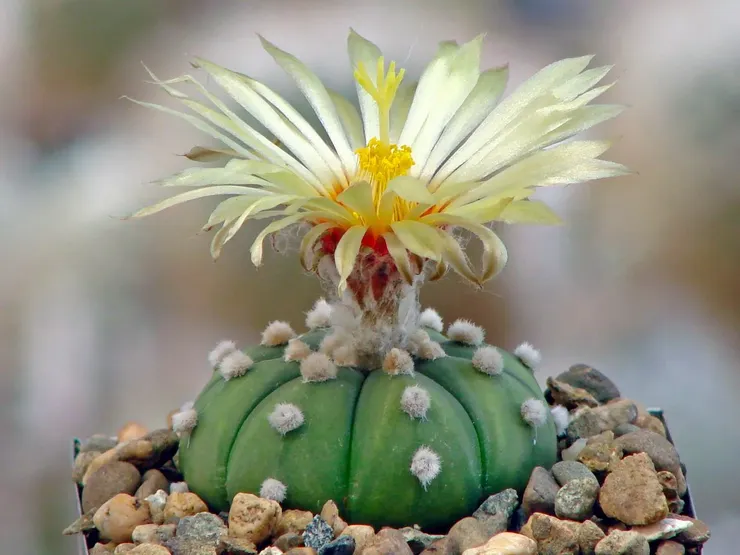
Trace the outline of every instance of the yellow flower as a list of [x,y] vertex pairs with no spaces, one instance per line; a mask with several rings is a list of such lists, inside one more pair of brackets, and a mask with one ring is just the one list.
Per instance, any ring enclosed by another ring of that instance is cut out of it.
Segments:
[[[416,84],[404,81],[404,71],[386,63],[377,46],[350,30],[348,46],[360,108],[328,88],[302,62],[263,39],[264,47],[294,80],[319,119],[329,140],[328,144],[296,109],[263,83],[199,58],[194,66],[202,69],[273,136],[267,136],[235,114],[229,107],[189,75],[156,83],[193,113],[182,113],[156,104],[138,103],[179,116],[224,144],[223,150],[195,147],[187,156],[194,161],[225,160],[223,167],[191,168],[160,181],[165,186],[198,187],[135,213],[134,217],[145,216],[186,201],[209,196],[230,195],[212,212],[205,229],[221,224],[210,249],[214,258],[247,220],[273,218],[250,247],[253,264],[261,264],[263,240],[270,234],[302,221],[312,225],[301,243],[302,261],[319,244],[333,255],[343,289],[363,246],[389,254],[405,279],[410,282],[419,267],[408,259],[436,261],[440,275],[448,266],[477,285],[493,277],[506,263],[506,248],[487,224],[494,221],[555,224],[560,220],[543,202],[529,199],[537,187],[568,184],[625,174],[625,166],[598,158],[610,146],[604,141],[567,141],[574,135],[619,114],[621,106],[588,104],[612,85],[596,86],[611,67],[587,68],[592,56],[559,60],[538,72],[501,101],[507,78],[507,66],[479,71],[482,36],[462,45],[444,41]],[[451,231],[459,227],[481,239],[484,252],[481,270],[475,271]],[[175,85],[192,85],[207,99],[207,104],[194,100]]]

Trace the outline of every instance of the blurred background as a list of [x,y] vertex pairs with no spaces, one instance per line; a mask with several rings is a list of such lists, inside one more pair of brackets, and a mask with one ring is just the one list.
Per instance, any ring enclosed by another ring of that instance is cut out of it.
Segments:
[[334,88],[349,94],[352,89],[344,41],[350,25],[416,75],[442,39],[467,40],[485,31],[484,67],[510,62],[510,88],[557,58],[594,53],[596,64],[616,64],[609,77],[619,79],[604,99],[630,106],[623,115],[589,134],[616,140],[607,158],[627,164],[636,175],[540,193],[567,221],[561,228],[511,227],[500,229],[510,251],[510,266],[484,293],[477,293],[453,276],[423,289],[424,305],[436,307],[448,321],[467,316],[488,329],[488,340],[508,349],[527,339],[545,355],[539,381],[578,362],[590,363],[613,378],[626,396],[663,409],[687,470],[699,515],[714,531],[705,554],[735,553],[733,537],[740,522],[738,395],[740,374],[740,4],[731,0],[627,2],[590,2],[586,0],[435,1],[161,0],[3,0],[0,18],[0,261],[0,525],[2,554],[73,554],[77,541],[59,535],[76,514],[70,471],[70,439],[98,432],[113,434],[128,420],[160,428],[168,411],[195,397],[209,375],[205,355],[222,337],[252,344],[270,319],[286,319],[301,327],[303,315],[321,293],[316,280],[301,273],[296,257],[269,253],[259,271],[251,266],[247,250],[255,228],[240,232],[215,265],[207,253],[210,237],[196,233],[217,201],[195,202],[142,221],[122,221],[117,218],[164,195],[148,182],[186,167],[182,154],[195,145],[212,144],[207,137],[180,120],[136,106],[120,95],[174,105],[147,80],[142,61],[164,79],[189,72],[189,59],[196,54],[268,82],[295,103],[299,94],[260,46],[256,32],[298,55]]

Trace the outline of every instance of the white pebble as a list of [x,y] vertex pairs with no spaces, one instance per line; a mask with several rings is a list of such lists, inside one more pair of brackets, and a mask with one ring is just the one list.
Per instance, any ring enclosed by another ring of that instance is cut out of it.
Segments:
[[419,322],[421,326],[429,328],[440,333],[442,332],[444,327],[443,320],[437,311],[432,308],[427,308],[421,313]]
[[292,338],[296,337],[296,334],[288,323],[283,321],[272,321],[265,329],[262,334],[262,339],[261,344],[265,346],[277,346],[285,344]]
[[312,353],[300,362],[300,370],[304,383],[313,382],[321,382],[336,378],[338,371],[337,366],[330,360],[328,356],[322,353]]
[[410,471],[420,482],[425,491],[429,484],[437,477],[441,470],[441,460],[438,454],[426,446],[422,446],[414,453],[410,467]]
[[475,368],[481,372],[492,376],[499,375],[504,371],[504,358],[498,348],[491,346],[482,346],[475,350],[472,359],[472,363]]
[[449,338],[460,343],[475,346],[481,345],[483,342],[485,334],[484,329],[467,320],[459,319],[449,326],[447,334]]
[[225,356],[236,350],[236,347],[234,342],[230,340],[223,340],[208,354],[208,360],[212,368],[214,368],[219,365]]
[[283,483],[273,478],[266,478],[261,485],[259,496],[265,499],[273,500],[279,503],[283,502],[286,496],[287,490],[287,486]]
[[188,486],[186,482],[181,481],[179,482],[172,482],[170,485],[170,494],[179,493],[187,493],[190,491]]
[[406,387],[402,394],[400,403],[403,411],[413,418],[425,419],[431,403],[430,395],[427,390],[417,385]]
[[272,413],[268,416],[268,420],[271,426],[282,435],[299,428],[304,422],[304,416],[301,410],[293,404],[287,403],[278,403],[275,407]]
[[533,370],[537,368],[541,362],[541,355],[539,351],[533,347],[530,343],[525,342],[516,347],[513,353],[516,356],[521,360],[523,364]]

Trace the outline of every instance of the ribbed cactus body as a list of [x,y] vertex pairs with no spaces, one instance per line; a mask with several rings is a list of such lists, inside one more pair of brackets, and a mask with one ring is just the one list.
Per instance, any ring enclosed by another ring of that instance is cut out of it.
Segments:
[[[432,360],[415,359],[414,375],[390,375],[382,370],[364,372],[351,368],[340,368],[336,378],[322,382],[304,383],[298,362],[284,362],[282,347],[257,347],[245,351],[255,362],[245,375],[225,382],[217,371],[194,403],[198,416],[197,428],[181,439],[179,465],[189,486],[215,510],[228,510],[230,501],[237,492],[259,493],[262,482],[271,477],[288,487],[283,506],[318,511],[327,500],[334,499],[346,521],[377,526],[404,526],[416,524],[429,531],[440,530],[473,511],[487,495],[512,487],[522,492],[535,465],[548,467],[556,461],[556,432],[550,413],[542,425],[534,427],[522,419],[521,404],[531,398],[544,402],[541,389],[530,370],[511,354],[501,351],[506,366],[500,375],[488,375],[477,370],[471,361],[476,348],[452,341],[429,329],[431,338],[440,342],[448,356]],[[299,408],[305,419],[300,427],[282,434],[272,426],[269,418],[276,405],[287,403]],[[428,393],[430,405],[423,418],[412,418],[401,406],[401,397],[408,386],[418,386]],[[438,456],[439,472],[426,483],[411,471],[413,456],[424,446]],[[300,337],[315,350],[327,330],[317,330]]]

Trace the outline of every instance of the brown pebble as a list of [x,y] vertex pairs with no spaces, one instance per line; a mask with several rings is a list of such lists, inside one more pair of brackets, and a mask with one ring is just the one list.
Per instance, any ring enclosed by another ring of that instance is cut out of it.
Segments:
[[276,501],[261,498],[249,493],[237,493],[232,502],[228,519],[229,534],[235,537],[246,539],[258,545],[273,534],[282,515],[282,509]]
[[361,552],[367,542],[375,536],[375,531],[373,527],[368,525],[349,525],[344,529],[340,535],[350,535],[355,541],[355,549],[357,553]]
[[89,551],[90,555],[107,555],[114,552],[116,544],[112,542],[106,543],[102,543],[98,542]]
[[487,542],[491,536],[485,524],[479,520],[473,517],[465,517],[454,524],[449,531],[447,538],[448,551],[461,553],[469,549],[480,546]]
[[670,514],[669,516],[674,519],[689,521],[693,523],[693,526],[677,535],[674,539],[679,542],[690,546],[703,544],[712,536],[709,528],[705,522],[683,515]]
[[156,469],[150,469],[143,474],[141,484],[134,495],[140,499],[144,499],[160,490],[169,491],[169,482],[162,472]]
[[581,555],[594,555],[596,546],[605,536],[604,532],[600,527],[590,520],[586,520],[580,525],[577,533],[578,543],[581,551]]
[[290,509],[282,512],[282,515],[278,521],[277,526],[274,532],[274,536],[281,536],[288,533],[301,534],[303,533],[308,525],[312,520],[314,515],[309,511]]
[[110,540],[117,543],[130,542],[132,533],[137,526],[150,522],[150,512],[147,504],[128,494],[120,493],[102,505],[94,515],[93,520],[100,533],[101,538]]
[[329,500],[324,504],[320,513],[321,518],[333,529],[335,538],[339,536],[343,530],[347,527],[347,523],[340,517],[337,505],[333,500]]
[[383,528],[371,539],[365,545],[361,553],[363,555],[414,555],[401,533],[397,530],[389,528]]
[[628,525],[645,525],[654,523],[666,517],[668,513],[668,505],[652,461],[646,453],[638,453],[624,458],[615,465],[613,470],[605,479],[599,494],[599,503],[604,513],[608,516],[616,519]]
[[118,441],[120,443],[135,439],[138,439],[146,436],[149,430],[144,426],[136,422],[130,422],[122,426],[117,435]]
[[532,539],[517,533],[503,532],[494,536],[481,546],[469,549],[463,552],[463,555],[537,555],[537,543]]
[[285,555],[316,555],[317,551],[310,547],[297,547],[289,550]]
[[115,461],[101,467],[89,477],[86,485],[83,489],[81,499],[83,511],[87,511],[100,506],[118,493],[133,494],[138,487],[141,479],[139,471],[130,463]]
[[303,535],[292,532],[281,534],[272,544],[279,549],[284,552],[296,547],[300,547],[304,545]]
[[131,555],[171,555],[171,552],[165,547],[161,545],[156,544],[146,543],[147,544],[142,544],[136,547],[128,553]]
[[102,453],[98,451],[87,451],[85,452],[80,452],[75,458],[73,469],[73,479],[75,483],[82,484],[83,477],[92,461]]
[[195,494],[190,492],[180,493],[176,492],[168,496],[164,511],[164,523],[176,523],[183,517],[196,515],[201,512],[208,512],[208,506]]
[[114,555],[123,555],[127,554],[135,548],[137,544],[131,543],[122,543],[117,545],[114,551]]
[[656,555],[684,555],[686,552],[685,547],[681,544],[677,542],[668,540],[670,541],[664,541],[659,544],[656,551]]

